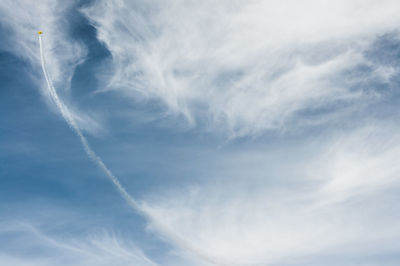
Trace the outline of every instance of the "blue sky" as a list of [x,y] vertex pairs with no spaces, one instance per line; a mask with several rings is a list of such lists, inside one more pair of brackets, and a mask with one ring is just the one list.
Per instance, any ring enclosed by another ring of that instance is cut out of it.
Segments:
[[[140,1],[57,1],[5,0],[0,3],[0,82],[0,265],[195,265],[398,265],[400,261],[399,186],[400,157],[399,114],[400,3],[391,0],[373,1],[358,0],[318,1],[224,1]],[[138,205],[132,208],[97,163],[88,157],[77,133],[82,132],[93,150]],[[42,73],[37,30],[44,31],[42,39],[47,69],[61,103],[57,105]]]

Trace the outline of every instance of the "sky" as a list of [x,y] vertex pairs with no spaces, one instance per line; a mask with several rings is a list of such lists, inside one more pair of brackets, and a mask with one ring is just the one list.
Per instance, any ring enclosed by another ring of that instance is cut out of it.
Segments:
[[[61,265],[171,266],[356,265],[400,265],[400,163],[400,119],[398,108],[400,101],[400,3],[396,0],[283,0],[223,0],[215,1],[169,0],[41,0],[1,0],[0,5],[0,208],[0,265],[19,266],[39,266]],[[42,67],[41,54],[45,60],[44,66],[50,85],[46,80]],[[42,55],[37,31],[41,31]]]

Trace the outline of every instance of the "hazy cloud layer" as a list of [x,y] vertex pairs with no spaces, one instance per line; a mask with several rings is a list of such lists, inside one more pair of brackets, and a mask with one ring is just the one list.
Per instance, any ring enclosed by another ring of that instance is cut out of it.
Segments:
[[[147,207],[149,212],[163,225],[159,228],[155,225],[154,230],[162,232],[166,228],[191,242],[195,248],[205,254],[205,258],[219,265],[322,265],[356,265],[373,261],[378,257],[400,252],[394,243],[400,241],[399,224],[398,189],[400,185],[399,173],[400,169],[396,162],[400,154],[399,137],[390,135],[384,131],[393,132],[393,128],[380,125],[383,129],[369,127],[349,133],[336,135],[328,142],[320,146],[320,150],[308,158],[303,158],[300,166],[294,161],[286,160],[279,164],[280,172],[271,174],[272,170],[261,164],[255,169],[247,168],[242,170],[248,173],[241,178],[247,181],[243,182],[227,178],[222,182],[210,181],[208,185],[180,188],[155,197]],[[264,181],[260,182],[252,178],[252,172],[265,170]],[[283,177],[288,174],[287,168],[291,169],[292,175],[283,182],[273,179],[275,175]],[[268,156],[263,164],[268,165]],[[232,164],[233,169],[241,167]]]
[[[227,131],[228,135],[233,137],[260,133],[267,129],[282,129],[293,123],[300,124],[307,121],[304,112],[327,109],[335,113],[334,106],[351,107],[371,99],[371,93],[364,90],[363,85],[367,81],[385,81],[393,72],[392,68],[370,62],[363,54],[375,39],[385,33],[397,30],[400,20],[400,8],[397,1],[318,1],[314,0],[300,1],[192,1],[116,1],[98,1],[83,11],[97,29],[99,39],[105,43],[112,54],[114,73],[109,81],[109,88],[133,97],[140,95],[161,100],[172,113],[182,114],[192,123],[204,123],[212,129]],[[369,72],[360,79],[356,70],[360,66],[369,68]],[[322,123],[331,118],[325,113],[322,117],[311,123]]]

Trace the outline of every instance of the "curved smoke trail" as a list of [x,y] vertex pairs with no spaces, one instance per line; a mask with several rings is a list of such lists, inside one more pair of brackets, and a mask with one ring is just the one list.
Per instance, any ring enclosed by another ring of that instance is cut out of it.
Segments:
[[41,60],[41,64],[51,98],[54,102],[60,111],[63,117],[72,130],[77,134],[81,142],[86,153],[91,160],[99,166],[101,170],[105,173],[109,180],[114,184],[118,191],[128,204],[132,207],[137,211],[141,213],[144,212],[136,200],[132,198],[121,184],[118,179],[107,167],[99,156],[93,151],[84,135],[82,133],[72,116],[68,109],[60,99],[54,87],[47,70],[46,65],[42,44],[42,35],[39,35],[40,56]]
[[185,248],[200,257],[216,265],[229,265],[212,258],[202,250],[192,244],[165,226],[160,222],[154,219],[154,217],[147,211],[145,207],[132,197],[121,184],[118,179],[107,167],[102,160],[93,150],[90,146],[86,138],[82,133],[66,105],[60,99],[54,87],[51,79],[46,67],[46,63],[43,50],[42,39],[42,35],[39,33],[39,40],[41,64],[42,69],[48,88],[49,94],[69,126],[78,136],[83,146],[85,152],[92,161],[99,166],[100,169],[105,173],[107,177],[114,185],[119,193],[130,206],[141,215],[150,221],[154,226],[157,229],[165,236],[172,240],[178,245]]

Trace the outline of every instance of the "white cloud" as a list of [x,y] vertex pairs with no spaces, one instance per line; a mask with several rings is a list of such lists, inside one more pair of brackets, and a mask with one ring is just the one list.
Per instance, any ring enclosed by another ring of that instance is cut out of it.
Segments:
[[105,43],[112,54],[115,73],[111,79],[108,89],[120,91],[125,95],[143,96],[161,100],[172,112],[185,115],[190,122],[195,123],[199,121],[207,122],[214,129],[224,128],[232,137],[259,133],[265,130],[281,128],[300,118],[299,111],[317,109],[326,105],[365,99],[362,89],[353,90],[359,80],[349,75],[345,78],[342,73],[351,73],[352,68],[364,64],[369,64],[374,72],[369,78],[383,79],[389,75],[382,68],[370,64],[363,56],[363,52],[378,35],[397,30],[400,19],[400,4],[394,0],[374,1],[351,0],[327,1],[308,0],[304,1],[198,1],[116,1],[98,1],[83,11],[97,29],[99,39]]
[[[397,130],[393,127],[380,125],[352,132],[345,135],[335,135],[333,139],[318,139],[319,143],[327,141],[321,148],[299,165],[295,161],[285,160],[279,164],[280,173],[270,173],[268,167],[260,165],[255,169],[240,169],[248,173],[239,180],[226,178],[224,182],[210,181],[208,185],[195,186],[191,189],[180,188],[147,201],[146,210],[158,224],[153,225],[153,229],[167,236],[170,231],[183,240],[175,243],[187,249],[185,241],[190,243],[190,250],[201,258],[219,265],[354,265],[373,261],[374,257],[400,252],[394,243],[400,241],[399,227],[398,188],[400,187],[399,166],[396,159],[400,157],[400,148],[397,136],[390,135]],[[264,170],[264,179],[253,180],[252,172]],[[283,182],[272,178],[280,175],[285,178]],[[285,177],[288,168],[293,173],[290,178]],[[232,167],[239,169],[246,166],[241,164]],[[294,158],[301,158],[299,154]]]
[[30,265],[38,265],[42,266],[51,265],[83,265],[87,266],[94,265],[119,265],[156,266],[158,264],[149,259],[141,250],[132,243],[125,240],[115,234],[110,234],[105,231],[87,236],[72,236],[54,237],[43,232],[38,228],[29,223],[23,223],[16,221],[1,222],[0,236],[8,242],[7,246],[2,246],[0,250],[0,264],[12,266]]
[[370,126],[351,134],[346,133],[346,136],[342,136],[328,145],[327,151],[311,165],[309,171],[312,178],[316,181],[323,182],[319,195],[319,205],[325,201],[321,198],[326,198],[329,203],[346,201],[357,196],[383,190],[400,181],[399,172],[400,168],[397,162],[397,157],[400,153],[400,148],[397,135],[398,129],[388,126],[382,126],[383,129],[378,130]]
[[[43,31],[44,47],[44,51],[49,71],[55,86],[66,102],[68,102],[70,85],[72,77],[76,67],[84,60],[87,52],[86,47],[76,40],[73,40],[69,34],[71,24],[68,15],[74,8],[74,1],[35,1],[25,0],[19,1],[5,0],[0,2],[0,22],[7,33],[3,38],[6,44],[0,48],[9,52],[26,61],[31,67],[32,72],[30,74],[33,81],[39,87],[42,94],[46,97],[50,107],[55,111],[56,109],[47,91],[43,75],[41,72],[39,51],[38,30]],[[77,107],[73,104],[69,103],[69,109],[77,122],[81,128],[90,132],[95,133],[101,130],[100,123],[87,114],[79,112]]]
[[[95,1],[92,6],[83,11],[96,27],[99,39],[111,50],[115,75],[110,79],[110,88],[135,97],[139,94],[162,101],[172,112],[184,114],[191,123],[206,122],[215,128],[224,128],[232,137],[259,133],[265,130],[284,127],[296,120],[306,120],[297,112],[315,109],[340,102],[355,102],[366,99],[364,90],[353,87],[361,78],[350,74],[353,68],[365,64],[372,68],[371,80],[379,79],[388,81],[397,69],[372,64],[362,54],[378,35],[395,30],[400,20],[400,7],[397,1],[343,1],[218,1],[115,1]],[[300,259],[306,260],[333,254],[371,254],[396,250],[392,244],[399,241],[398,215],[389,212],[386,206],[393,206],[396,212],[396,196],[388,189],[399,185],[397,159],[400,154],[397,137],[393,139],[379,131],[377,136],[359,130],[327,147],[317,158],[304,159],[306,169],[289,160],[275,167],[274,178],[293,166],[291,172],[299,172],[292,179],[296,186],[279,183],[269,186],[268,168],[256,167],[242,169],[243,157],[235,161],[240,177],[227,184],[228,177],[220,178],[223,182],[186,191],[174,191],[143,204],[144,213],[149,216],[152,228],[179,246],[190,251],[212,263],[219,265],[243,265],[274,263],[285,264]],[[39,27],[45,32],[50,70],[58,88],[67,93],[72,72],[85,55],[84,48],[67,37],[65,15],[70,5],[62,2],[1,1],[1,22],[12,29],[10,51],[28,60],[34,66],[39,63],[37,42],[35,33]],[[27,235],[34,234],[41,244],[36,245],[42,250],[57,250],[58,258],[38,257],[37,265],[100,265],[119,264],[154,265],[139,249],[126,246],[113,236],[107,235],[77,243],[61,241],[30,228]],[[0,261],[7,265],[37,263],[30,257],[8,254],[0,257]],[[74,119],[81,125],[90,125],[84,115],[73,112]],[[257,186],[251,183],[253,171],[257,171]],[[204,264],[194,256],[190,265]],[[389,132],[397,132],[398,128],[385,128]],[[243,179],[250,180],[248,186],[243,186]]]

